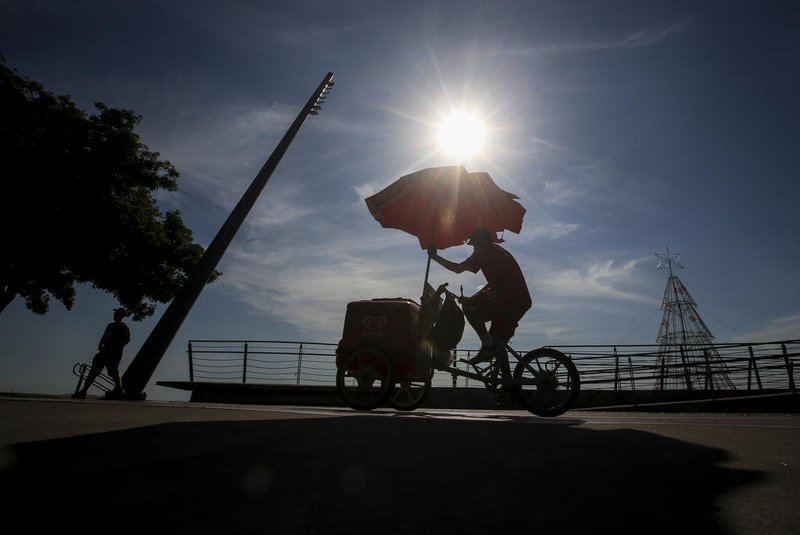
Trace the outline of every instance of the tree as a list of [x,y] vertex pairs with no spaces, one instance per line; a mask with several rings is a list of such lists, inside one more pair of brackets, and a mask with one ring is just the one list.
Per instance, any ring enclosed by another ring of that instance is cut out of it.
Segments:
[[[152,194],[159,190],[176,191],[178,174],[170,162],[163,160],[142,143],[134,129],[142,118],[128,110],[110,108],[101,103],[94,104],[98,113],[90,115],[77,108],[69,96],[56,96],[8,66],[0,54],[0,164],[4,170],[0,200],[0,231],[2,235],[0,262],[0,313],[19,294],[33,313],[46,314],[51,296],[70,310],[75,301],[75,283],[86,283],[114,295],[139,320],[154,313],[156,303],[171,301],[205,251],[185,225],[178,211],[161,212]],[[220,274],[215,272],[209,283]]]

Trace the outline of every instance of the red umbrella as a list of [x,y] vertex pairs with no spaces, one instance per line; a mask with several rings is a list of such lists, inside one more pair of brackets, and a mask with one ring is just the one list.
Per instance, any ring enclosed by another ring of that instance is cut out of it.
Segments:
[[509,231],[520,233],[525,210],[517,201],[518,197],[499,188],[487,172],[468,173],[463,166],[447,166],[424,169],[402,177],[378,193],[365,200],[370,212],[383,227],[400,229],[417,237],[422,249],[426,249],[432,245],[439,249],[463,244],[476,228],[485,228],[491,232]]
[[520,232],[525,210],[517,201],[518,197],[499,188],[488,174],[482,172],[470,173],[461,165],[424,169],[400,178],[378,193],[365,200],[370,212],[383,227],[400,229],[417,237],[423,251],[432,245],[440,249],[463,244],[476,228],[485,228],[493,233],[509,230],[516,233]]

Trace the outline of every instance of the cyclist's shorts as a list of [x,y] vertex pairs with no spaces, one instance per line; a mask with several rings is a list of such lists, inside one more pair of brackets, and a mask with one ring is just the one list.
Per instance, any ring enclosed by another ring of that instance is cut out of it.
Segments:
[[531,307],[531,303],[527,301],[520,302],[516,299],[509,298],[500,294],[493,288],[487,286],[463,301],[463,308],[473,308],[479,311],[482,321],[491,321],[489,332],[493,340],[498,341],[502,340],[507,341],[513,337],[519,321]]

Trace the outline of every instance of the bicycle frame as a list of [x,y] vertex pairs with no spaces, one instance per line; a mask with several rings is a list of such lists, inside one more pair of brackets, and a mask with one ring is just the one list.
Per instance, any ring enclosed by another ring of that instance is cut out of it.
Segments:
[[[481,368],[473,364],[470,365],[477,371],[473,372],[459,369],[453,366],[441,367],[436,368],[437,371],[446,372],[450,374],[483,382],[488,388],[490,385],[496,388],[498,386],[512,386],[514,383],[509,360],[509,354],[513,356],[518,363],[523,356],[508,345],[502,351],[498,351],[492,356],[490,361],[486,363],[486,367]],[[468,362],[462,358],[461,362]]]

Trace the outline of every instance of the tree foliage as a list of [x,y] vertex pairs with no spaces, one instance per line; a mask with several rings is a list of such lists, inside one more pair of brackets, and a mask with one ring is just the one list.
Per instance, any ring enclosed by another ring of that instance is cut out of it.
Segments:
[[86,283],[114,295],[138,320],[153,313],[156,303],[172,299],[202,255],[204,249],[196,243],[178,211],[161,212],[152,194],[158,190],[176,190],[178,173],[173,166],[143,144],[134,130],[142,118],[130,111],[95,104],[96,114],[90,115],[77,108],[69,96],[56,96],[9,67],[0,55],[0,160],[3,172],[0,218],[2,237],[0,261],[0,312],[19,294],[33,313],[46,314],[51,296],[70,309],[75,301],[75,283]]

